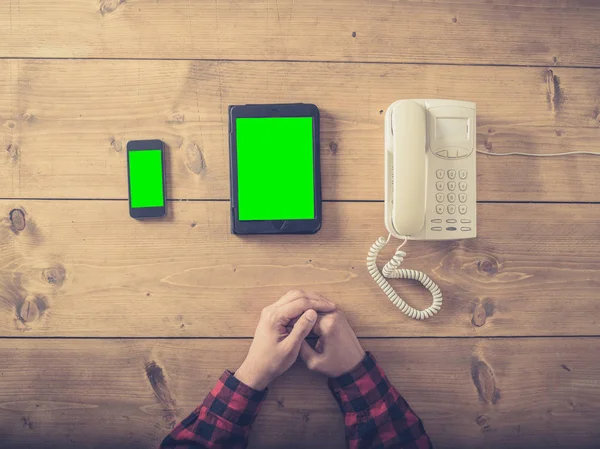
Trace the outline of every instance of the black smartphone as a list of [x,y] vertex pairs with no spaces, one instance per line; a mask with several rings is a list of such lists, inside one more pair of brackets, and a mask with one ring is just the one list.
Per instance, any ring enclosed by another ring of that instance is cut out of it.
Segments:
[[139,140],[127,142],[127,152],[129,192],[129,204],[130,216],[136,219],[162,217],[166,215],[166,195],[164,143],[159,140]]
[[321,194],[319,126],[319,110],[314,104],[265,104],[261,105],[251,105],[229,106],[229,117],[231,204],[231,229],[233,234],[300,234],[315,233],[321,228]]

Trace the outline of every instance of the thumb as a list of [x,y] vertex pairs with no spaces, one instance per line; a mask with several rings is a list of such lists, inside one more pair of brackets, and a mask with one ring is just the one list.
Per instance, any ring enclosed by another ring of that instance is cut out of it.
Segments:
[[299,350],[301,344],[308,335],[314,326],[316,322],[317,317],[317,313],[315,310],[309,309],[302,314],[294,325],[289,335],[285,340],[289,340],[290,345],[297,350]]
[[319,361],[319,359],[323,355],[319,353],[307,342],[303,341],[300,348],[300,357],[306,365],[310,370],[314,370]]

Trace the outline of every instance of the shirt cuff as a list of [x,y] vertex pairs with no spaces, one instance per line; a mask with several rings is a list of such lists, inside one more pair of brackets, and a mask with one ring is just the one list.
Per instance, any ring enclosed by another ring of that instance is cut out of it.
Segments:
[[338,377],[329,379],[328,383],[331,391],[343,413],[358,413],[367,411],[374,405],[385,397],[390,391],[391,385],[387,377],[371,353],[367,352],[361,363],[351,371]]
[[225,371],[221,376],[212,391],[206,398],[203,404],[211,413],[222,418],[235,425],[242,427],[246,427],[252,425],[260,409],[262,403],[266,397],[268,390],[259,391],[254,389],[235,378],[233,373],[229,371]]

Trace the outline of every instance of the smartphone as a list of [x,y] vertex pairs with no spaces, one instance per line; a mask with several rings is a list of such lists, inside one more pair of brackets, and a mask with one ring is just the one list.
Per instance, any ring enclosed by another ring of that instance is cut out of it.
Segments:
[[164,217],[166,213],[166,192],[164,155],[165,151],[163,142],[159,140],[139,140],[128,142],[127,147],[128,176],[129,188],[129,206],[130,216],[136,219]]

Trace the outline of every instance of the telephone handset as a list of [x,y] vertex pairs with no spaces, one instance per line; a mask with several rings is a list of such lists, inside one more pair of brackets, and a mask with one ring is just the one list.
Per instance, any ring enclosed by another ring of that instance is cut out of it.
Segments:
[[[385,222],[389,235],[387,239],[381,238],[371,247],[367,261],[369,272],[395,305],[412,318],[425,319],[438,312],[443,301],[439,287],[423,272],[398,268],[407,254],[400,250],[407,240],[444,240],[476,237],[476,105],[470,102],[447,100],[401,100],[393,103],[387,109],[385,119]],[[425,310],[417,310],[405,303],[396,293],[385,278],[405,278],[419,280],[433,295],[433,304]],[[394,256],[380,272],[376,265],[377,254],[390,240],[391,236],[405,240]]]

